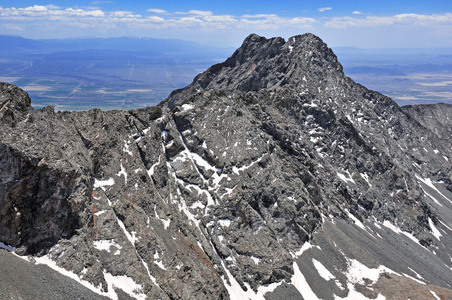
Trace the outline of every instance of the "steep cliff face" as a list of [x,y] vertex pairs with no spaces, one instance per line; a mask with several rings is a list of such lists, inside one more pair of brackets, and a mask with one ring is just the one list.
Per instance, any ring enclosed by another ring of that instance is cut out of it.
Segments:
[[[55,112],[52,107],[33,111],[26,93],[8,84],[1,84],[0,125],[0,242],[20,255],[32,255],[38,263],[51,261],[112,298],[125,294],[135,298],[166,299],[281,299],[306,299],[363,296],[371,299],[417,288],[430,295],[451,295],[452,238],[451,143],[411,110],[399,108],[391,99],[355,83],[345,75],[334,53],[317,37],[308,34],[284,40],[280,38],[268,39],[253,35],[226,61],[197,76],[191,85],[173,93],[157,107],[128,111]],[[427,114],[430,106],[419,109]]]

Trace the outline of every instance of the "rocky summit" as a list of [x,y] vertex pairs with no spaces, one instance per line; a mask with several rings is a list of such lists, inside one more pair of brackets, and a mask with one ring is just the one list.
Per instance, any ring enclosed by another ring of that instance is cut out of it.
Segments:
[[32,299],[37,295],[13,278],[33,278],[33,286],[40,286],[36,268],[46,268],[47,279],[59,275],[78,293],[64,294],[64,290],[35,289],[43,298],[104,296],[118,299],[452,299],[452,107],[444,104],[400,107],[388,97],[367,89],[345,76],[335,54],[316,35],[304,34],[287,40],[250,35],[231,57],[197,76],[188,87],[175,91],[158,106],[128,111],[116,111],[56,112],[51,106],[34,111],[27,93],[12,85],[1,83],[0,91],[0,246],[10,258],[1,260],[10,267],[0,280],[1,299]]

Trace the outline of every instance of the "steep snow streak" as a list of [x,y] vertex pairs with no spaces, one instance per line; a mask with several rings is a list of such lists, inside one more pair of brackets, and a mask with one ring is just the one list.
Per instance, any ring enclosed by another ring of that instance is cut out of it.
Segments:
[[413,241],[418,244],[421,245],[418,239],[411,234],[407,232],[403,231],[399,228],[394,225],[387,220],[385,220],[382,225],[388,228],[398,234],[402,234],[406,236]]
[[452,200],[447,197],[442,193],[438,189],[433,183],[431,179],[429,178],[422,178],[417,175],[416,176],[417,179],[431,188],[442,197],[447,200],[447,201],[452,202]]
[[159,158],[158,162],[153,164],[150,168],[151,169],[147,170],[147,174],[151,179],[154,174],[155,167],[159,165],[161,162],[161,156],[159,156]]
[[313,264],[320,276],[327,281],[332,280],[330,279],[335,279],[335,276],[329,272],[329,270],[319,261],[313,258],[312,261]]
[[298,265],[294,260],[293,264],[294,274],[292,278],[292,282],[291,282],[303,297],[304,299],[308,299],[319,300],[317,296],[312,290],[301,271],[300,270]]
[[434,236],[439,240],[442,235],[438,229],[436,227],[433,222],[431,218],[429,218],[429,225],[431,229]]
[[[119,299],[115,291],[111,290],[107,293],[102,291],[98,288],[93,285],[89,282],[82,279],[76,274],[63,268],[58,266],[54,261],[50,259],[49,254],[41,257],[34,257],[36,264],[42,264],[47,266],[63,275],[68,277],[78,282],[90,290],[100,295],[106,296],[112,299]],[[21,256],[17,257],[23,258],[28,261],[28,259]]]
[[433,291],[431,289],[430,291],[435,298],[435,299],[440,300],[442,299]]
[[[173,178],[176,188],[177,195],[180,197],[180,201],[176,201],[180,211],[184,212],[185,214],[188,218],[190,220],[199,228],[200,221],[195,218],[195,217],[190,211],[185,201],[182,196],[182,194],[179,188],[178,183],[178,179],[173,168],[169,162],[166,163],[169,176]],[[171,194],[170,192],[170,202],[172,202],[173,196],[172,192]]]
[[239,283],[237,281],[232,275],[229,270],[225,266],[223,260],[221,263],[229,279],[230,285],[226,280],[223,275],[222,278],[223,282],[230,296],[230,300],[240,300],[244,299],[253,300],[265,300],[264,294],[274,291],[278,286],[282,284],[282,281],[278,283],[275,283],[264,286],[259,287],[256,294],[247,283],[244,283],[248,291],[243,290]]
[[117,217],[117,221],[119,225],[123,231],[127,238],[134,248],[137,256],[140,260],[143,266],[146,270],[148,275],[151,280],[156,286],[160,288],[154,276],[151,275],[147,263],[146,263],[138,252],[135,246],[135,242],[138,240],[135,236],[135,232],[132,232],[132,234],[129,233],[125,227],[124,223],[118,218]]
[[305,242],[301,248],[301,249],[294,253],[292,253],[292,257],[296,258],[297,257],[301,256],[304,252],[312,248],[314,248],[314,246],[308,242]]
[[241,172],[245,170],[250,168],[257,163],[258,163],[263,159],[265,155],[267,155],[265,152],[261,157],[254,161],[250,164],[246,166],[241,166],[243,167],[238,168],[235,166],[233,167],[232,171],[238,175]]
[[139,284],[138,284],[131,278],[127,276],[121,275],[123,276],[114,276],[108,272],[104,272],[104,278],[108,285],[109,293],[113,293],[117,297],[112,297],[112,299],[118,299],[117,295],[114,290],[115,288],[119,288],[130,296],[136,299],[141,300],[146,300],[146,295],[142,291],[143,287]]
[[129,233],[125,227],[124,223],[118,218],[116,218],[119,225],[123,231],[130,243],[134,246],[135,246],[135,242],[138,240],[135,236],[135,232],[132,232],[132,234]]
[[355,183],[354,179],[353,179],[351,174],[347,170],[348,177],[343,174],[342,174],[338,172],[337,171],[337,176],[343,181],[346,183],[350,182],[354,184],[355,184]]
[[350,212],[346,210],[347,213],[350,219],[351,218],[354,222],[354,224],[363,230],[367,232],[371,236],[374,238],[375,238],[374,234],[371,229],[367,227],[356,217]]
[[438,200],[427,192],[426,192],[424,188],[421,187],[423,186],[420,186],[424,193],[430,198],[437,204],[440,206],[443,206]]
[[368,183],[369,187],[372,187],[372,183],[371,185],[369,177],[366,172],[364,173],[360,173],[360,176]]

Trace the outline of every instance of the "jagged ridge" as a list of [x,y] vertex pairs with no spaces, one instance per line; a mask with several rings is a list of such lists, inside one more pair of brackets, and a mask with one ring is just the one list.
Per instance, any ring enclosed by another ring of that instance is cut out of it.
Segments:
[[[0,139],[2,170],[0,225],[0,241],[15,248],[18,254],[47,255],[58,264],[106,291],[112,292],[112,281],[125,276],[141,286],[129,292],[130,296],[167,299],[258,298],[268,291],[268,299],[309,297],[299,278],[304,278],[319,298],[346,297],[358,293],[373,298],[386,291],[384,279],[358,280],[351,270],[363,262],[366,268],[421,278],[444,288],[451,288],[451,192],[432,182],[451,182],[451,141],[440,139],[420,120],[403,111],[389,98],[358,85],[345,75],[333,52],[316,36],[305,34],[285,41],[281,38],[267,39],[252,34],[226,62],[213,66],[186,88],[176,91],[158,107],[131,111],[54,112],[52,107],[37,110],[16,103],[30,103],[23,92],[9,85],[1,85],[4,92],[16,95],[2,102]],[[328,280],[318,266],[318,261],[329,270]],[[39,204],[31,210],[29,203]]]

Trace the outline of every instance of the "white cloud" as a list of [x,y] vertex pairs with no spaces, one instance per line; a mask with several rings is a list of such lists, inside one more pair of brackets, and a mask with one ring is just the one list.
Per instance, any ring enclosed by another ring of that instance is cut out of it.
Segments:
[[50,10],[47,7],[38,5],[35,5],[31,7],[27,7],[23,9],[21,9],[25,12],[44,12]]
[[147,21],[154,23],[164,23],[165,21],[165,19],[161,17],[154,16],[150,16],[146,18],[146,22]]
[[320,12],[324,12],[327,11],[332,10],[332,7],[322,7],[324,8],[320,8],[316,9]]
[[447,13],[445,14],[422,15],[420,14],[402,14],[391,16],[386,16],[382,17],[376,16],[369,16],[365,18],[345,17],[337,17],[333,18],[329,21],[324,24],[326,28],[339,28],[362,27],[374,27],[398,25],[420,26],[424,26],[440,24],[452,24],[452,13]]
[[352,14],[359,15],[361,15],[363,13],[359,11],[353,11]]
[[66,27],[67,28],[94,28],[98,31],[121,27],[121,30],[126,31],[128,28],[159,29],[190,30],[195,28],[204,29],[210,32],[217,29],[245,30],[249,32],[261,29],[279,29],[291,27],[295,29],[306,28],[311,28],[312,24],[317,23],[316,19],[303,17],[291,18],[284,18],[274,14],[263,14],[236,16],[228,15],[214,15],[212,11],[190,10],[186,12],[168,12],[162,9],[151,8],[147,12],[160,14],[157,16],[144,16],[128,11],[106,11],[96,8],[73,8],[71,7],[63,9],[56,7],[31,6],[24,8],[0,8],[0,18],[6,20],[15,21],[24,25],[34,22],[40,22],[40,27],[47,26],[53,29]]
[[124,18],[141,18],[142,16],[129,11],[114,11],[108,14],[113,17]]
[[154,8],[146,10],[149,12],[160,14],[165,14],[169,13],[165,10],[156,8]]
[[[150,36],[162,38],[168,37],[199,41],[209,43],[213,42],[227,44],[238,43],[242,41],[244,37],[253,32],[266,36],[282,36],[286,37],[310,31],[323,37],[328,43],[346,45],[362,46],[369,42],[369,32],[380,35],[384,40],[394,36],[392,42],[406,43],[409,35],[415,36],[418,44],[429,44],[433,38],[447,45],[452,44],[452,32],[452,27],[452,13],[426,15],[418,14],[402,14],[390,16],[370,16],[356,11],[350,16],[321,18],[295,17],[290,18],[272,14],[217,15],[210,11],[196,10],[188,10],[184,12],[172,12],[157,8],[151,8],[143,16],[132,11],[106,10],[102,8],[76,7],[59,7],[51,5],[35,5],[21,8],[11,8],[0,7],[0,34],[19,34],[25,37],[38,38],[56,38],[90,36]],[[430,38],[429,42],[424,42],[419,36],[417,26],[425,26],[424,35]],[[342,29],[341,34],[336,31],[330,28]],[[325,11],[331,8],[323,8],[318,11]]]
[[274,14],[257,14],[255,15],[243,15],[242,18],[250,19],[257,18],[273,18],[278,16]]
[[210,11],[192,10],[191,10],[187,12],[175,12],[175,14],[186,15],[206,16],[211,16],[214,14]]
[[103,17],[106,15],[105,14],[102,10],[96,9],[98,10],[89,10],[79,9],[67,8],[66,10],[65,8],[63,15],[75,16],[84,17]]

